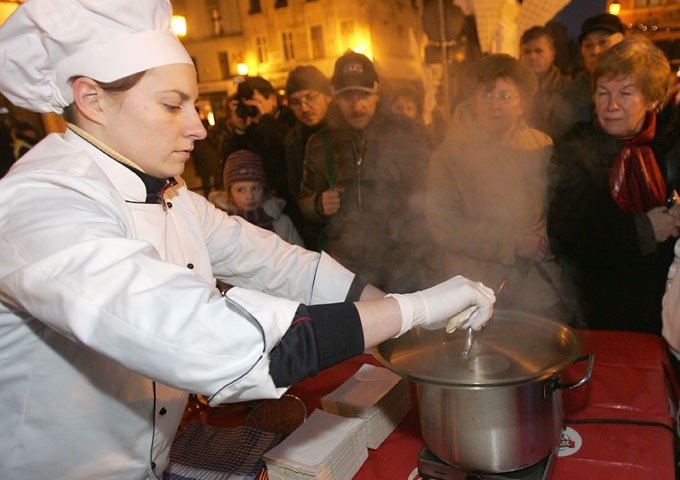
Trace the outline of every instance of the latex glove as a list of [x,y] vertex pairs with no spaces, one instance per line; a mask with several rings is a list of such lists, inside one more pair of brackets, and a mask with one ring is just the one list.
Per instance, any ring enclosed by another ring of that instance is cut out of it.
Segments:
[[492,314],[495,297],[494,291],[480,283],[472,281],[462,276],[457,276],[428,289],[410,294],[391,294],[387,297],[393,297],[398,301],[402,316],[402,326],[398,336],[415,327],[420,326],[426,329],[437,329],[445,327],[453,317],[469,308],[466,313],[470,316],[461,318],[460,328],[471,328],[478,330],[486,323]]

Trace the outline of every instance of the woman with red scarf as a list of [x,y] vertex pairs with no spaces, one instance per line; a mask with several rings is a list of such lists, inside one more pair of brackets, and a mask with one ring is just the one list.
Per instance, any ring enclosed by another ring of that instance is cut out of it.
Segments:
[[675,187],[677,183],[680,159],[669,153],[680,138],[680,125],[675,107],[666,103],[671,75],[670,65],[663,52],[642,35],[633,35],[600,55],[592,77],[596,115],[595,123],[577,125],[556,147],[551,167],[548,230],[552,250],[573,280],[580,311],[588,328],[637,331],[661,334],[661,301],[668,269],[673,259],[673,248],[680,223],[680,205],[676,205]]

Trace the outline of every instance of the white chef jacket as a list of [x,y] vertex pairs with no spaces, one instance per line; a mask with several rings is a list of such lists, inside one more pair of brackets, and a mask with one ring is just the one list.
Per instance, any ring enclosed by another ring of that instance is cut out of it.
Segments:
[[[169,450],[183,413],[188,391],[206,395],[214,403],[280,396],[285,389],[276,388],[270,376],[268,354],[286,332],[299,303],[310,304],[344,301],[354,276],[327,256],[289,245],[274,234],[255,227],[237,217],[229,217],[181,183],[164,193],[167,206],[145,203],[146,189],[136,174],[70,130],[63,135],[51,134],[26,154],[0,183],[0,338],[0,479],[139,479],[160,477],[168,461]],[[223,299],[215,287],[215,277],[236,286]]]

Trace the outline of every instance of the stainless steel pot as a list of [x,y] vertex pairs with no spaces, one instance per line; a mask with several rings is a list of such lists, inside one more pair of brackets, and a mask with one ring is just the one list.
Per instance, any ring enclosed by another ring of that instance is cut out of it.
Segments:
[[[467,358],[462,354],[468,333],[460,330],[448,335],[444,329],[432,331],[415,329],[399,338],[387,341],[374,348],[374,355],[386,367],[416,383],[422,434],[425,444],[441,460],[463,469],[489,473],[509,472],[535,464],[555,450],[560,441],[563,415],[561,390],[578,387],[590,379],[594,360],[592,354],[581,357],[582,341],[574,329],[553,320],[513,312],[496,312],[484,329],[475,333],[472,347]],[[561,373],[567,365],[584,360],[588,362],[584,376],[577,383],[561,384]]]

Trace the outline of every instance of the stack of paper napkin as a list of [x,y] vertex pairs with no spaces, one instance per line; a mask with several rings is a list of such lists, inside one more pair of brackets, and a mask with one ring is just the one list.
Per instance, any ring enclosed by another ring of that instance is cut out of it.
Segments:
[[385,368],[364,364],[354,375],[335,390],[321,399],[322,408],[328,412],[347,417],[364,419],[366,423],[365,428],[368,448],[376,449],[398,425],[411,409],[408,381]]
[[270,480],[307,479],[332,480],[350,480],[362,466],[368,456],[365,440],[364,422],[359,419],[351,419],[331,414],[317,408],[305,422],[277,446],[265,453],[264,458]]

